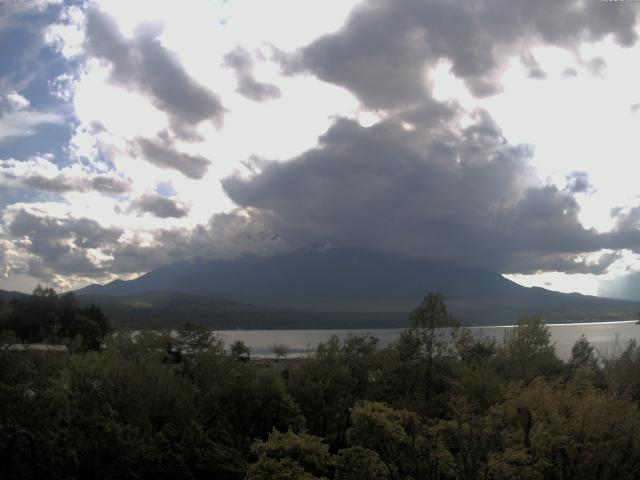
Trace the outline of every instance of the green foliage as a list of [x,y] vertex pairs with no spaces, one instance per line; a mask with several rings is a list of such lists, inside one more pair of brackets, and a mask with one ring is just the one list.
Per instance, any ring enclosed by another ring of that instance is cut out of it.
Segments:
[[[376,480],[587,479],[636,479],[640,470],[640,349],[634,341],[618,354],[598,358],[585,338],[578,339],[567,364],[556,358],[548,329],[540,317],[524,317],[501,344],[456,326],[439,295],[429,295],[412,316],[412,324],[392,346],[378,350],[376,339],[368,334],[329,339],[305,358],[276,362],[237,362],[246,345],[236,342],[227,351],[220,338],[207,329],[188,322],[177,332],[120,332],[100,340],[109,327],[106,317],[95,307],[78,307],[72,295],[60,295],[41,287],[30,297],[0,304],[0,321],[4,329],[0,341],[0,475],[9,478],[8,466],[21,462],[11,445],[15,438],[32,438],[38,461],[29,467],[42,478],[122,478],[258,480]],[[11,349],[18,340],[61,340],[74,347],[69,354]]]
[[301,409],[307,421],[307,426],[312,433],[325,437],[329,437],[338,442],[344,442],[344,437],[349,424],[350,409],[357,401],[366,397],[371,381],[370,373],[372,360],[376,342],[368,336],[361,337],[350,335],[343,341],[334,336],[327,341],[318,345],[316,351],[303,362],[288,371],[288,388]]
[[421,358],[424,394],[424,398],[427,403],[431,401],[435,392],[437,394],[443,380],[442,375],[443,366],[440,360],[444,357],[451,355],[452,351],[452,341],[460,324],[448,311],[443,294],[437,293],[429,293],[418,307],[412,313],[410,317],[410,326],[402,340],[414,346],[419,346],[416,352]]
[[335,480],[386,480],[391,478],[389,469],[380,458],[380,457],[375,451],[358,446],[341,449],[335,459]]
[[264,470],[268,466],[273,466],[275,461],[280,463],[280,466],[288,466],[287,470],[293,469],[298,472],[308,474],[310,478],[326,478],[332,473],[332,461],[328,445],[322,442],[321,438],[303,433],[296,434],[290,431],[282,433],[274,430],[269,436],[268,441],[258,441],[254,446],[254,451],[258,458],[257,466],[252,467],[250,478],[265,478],[256,475],[256,471]]
[[250,355],[250,348],[241,340],[236,340],[231,344],[229,348],[231,356],[236,360],[240,359],[244,355]]
[[537,459],[525,449],[521,448],[508,448],[501,452],[497,452],[491,455],[488,462],[488,471],[492,478],[496,480],[542,480],[545,478],[543,474],[545,463]]
[[276,343],[272,345],[271,344],[271,349],[274,354],[275,354],[277,359],[279,359],[286,358],[288,355],[290,350],[288,346],[284,344],[280,343]]
[[33,295],[14,300],[0,309],[0,331],[9,331],[14,333],[17,340],[28,342],[35,342],[68,343],[76,350],[86,351],[91,350],[99,350],[101,345],[107,334],[111,331],[110,322],[99,307],[93,304],[79,308],[73,292],[59,295],[51,288],[44,288],[39,285],[33,290]]
[[177,331],[177,335],[173,342],[172,348],[188,354],[196,354],[205,352],[211,350],[216,350],[220,353],[225,349],[222,340],[217,336],[215,332],[204,326],[193,322],[184,322]]
[[202,404],[201,413],[205,427],[216,431],[220,440],[240,449],[245,449],[257,438],[265,440],[273,428],[285,430],[289,427],[300,428],[304,421],[301,417],[298,407],[286,389],[284,380],[273,368],[258,368],[254,365],[236,361],[231,357],[213,350],[198,356],[197,365],[186,364],[185,373],[199,390]]
[[524,448],[544,473],[544,478],[560,479],[567,478],[595,479],[602,478],[631,478],[640,466],[640,445],[637,434],[640,423],[640,415],[636,407],[626,399],[582,384],[552,384],[540,378],[534,381],[525,388],[513,389],[508,395],[504,405],[506,418],[511,426],[504,430],[512,435],[507,439],[511,446]]
[[318,478],[306,472],[302,466],[297,462],[289,458],[273,459],[275,458],[266,457],[260,459],[249,467],[249,480],[313,480]]
[[627,394],[634,400],[640,404],[640,348],[634,338],[629,343],[627,347],[618,355],[607,356],[603,359],[606,382],[609,390],[622,394]]
[[358,405],[353,409],[352,424],[348,432],[349,445],[359,446],[376,452],[388,470],[390,478],[431,478],[434,474],[442,469],[446,469],[450,461],[450,455],[442,449],[438,441],[439,431],[439,425],[426,422],[415,413],[407,410],[397,410],[379,402],[369,402]]
[[519,319],[516,327],[506,332],[502,347],[499,352],[500,367],[504,376],[510,379],[516,379],[528,382],[540,375],[551,375],[559,373],[562,367],[560,360],[556,357],[554,346],[551,342],[551,333],[541,316],[524,316]]

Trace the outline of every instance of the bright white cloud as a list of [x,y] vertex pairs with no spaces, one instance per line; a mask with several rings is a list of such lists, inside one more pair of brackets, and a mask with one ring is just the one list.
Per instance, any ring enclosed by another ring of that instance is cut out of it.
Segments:
[[15,91],[11,91],[10,93],[6,95],[6,99],[9,104],[12,108],[16,110],[20,110],[28,108],[30,104],[29,100],[21,95]]
[[7,138],[24,137],[35,135],[39,126],[46,124],[64,124],[64,116],[53,112],[45,112],[29,110],[18,110],[6,112],[0,116],[0,144]]

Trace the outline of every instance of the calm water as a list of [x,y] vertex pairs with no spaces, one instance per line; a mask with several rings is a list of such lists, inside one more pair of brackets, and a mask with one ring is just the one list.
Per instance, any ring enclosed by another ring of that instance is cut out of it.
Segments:
[[[346,330],[231,330],[219,332],[226,343],[230,343],[236,340],[241,340],[251,347],[252,355],[256,357],[272,357],[271,345],[278,343],[288,346],[290,350],[290,356],[299,356],[314,349],[316,345],[329,339],[332,334],[344,339],[349,332],[356,334],[362,334],[369,333],[380,340],[379,346],[383,347],[398,338],[401,329],[358,329]],[[558,356],[564,359],[569,358],[572,346],[583,333],[598,352],[609,354],[623,350],[631,339],[640,339],[640,326],[633,321],[614,322],[561,324],[549,324],[552,336]],[[495,337],[499,340],[504,336],[505,331],[514,327],[498,326],[487,326],[485,327],[469,327],[472,331]]]

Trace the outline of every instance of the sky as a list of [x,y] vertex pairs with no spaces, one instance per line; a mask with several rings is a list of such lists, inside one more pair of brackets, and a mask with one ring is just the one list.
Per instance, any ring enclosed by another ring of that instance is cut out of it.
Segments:
[[0,0],[0,289],[30,291],[38,283],[63,290],[135,276],[172,262],[273,254],[304,249],[350,248],[443,264],[491,269],[523,285],[640,300],[640,44],[640,2],[587,0],[493,0],[458,2],[445,0],[192,0],[188,2],[120,1]]

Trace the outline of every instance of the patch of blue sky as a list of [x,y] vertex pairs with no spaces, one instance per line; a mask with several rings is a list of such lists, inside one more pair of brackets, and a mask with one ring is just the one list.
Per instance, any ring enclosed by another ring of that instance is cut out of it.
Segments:
[[2,58],[2,62],[0,62],[0,75],[2,78],[15,76],[17,72],[23,71],[26,68],[23,62],[25,57],[30,56],[37,49],[41,39],[39,35],[22,27],[11,25],[0,30],[0,58]]
[[[36,10],[30,10],[25,13],[9,17],[5,27],[0,32],[0,95],[5,95],[14,90],[29,101],[29,110],[43,112],[53,112],[63,117],[62,123],[48,123],[29,127],[34,133],[26,132],[15,137],[3,138],[0,142],[0,159],[13,158],[19,160],[25,160],[35,155],[52,154],[59,165],[64,166],[71,162],[68,153],[68,145],[76,124],[72,103],[53,95],[51,91],[51,82],[62,74],[74,74],[80,66],[80,61],[69,61],[43,42],[43,30],[58,18],[60,6],[51,6],[43,12]],[[8,111],[8,106],[5,101],[1,110]]]
[[161,195],[165,197],[171,197],[177,195],[177,191],[174,188],[170,182],[164,182],[159,184],[158,184],[155,189],[156,192]]
[[68,145],[73,132],[73,125],[67,124],[62,125],[56,124],[43,124],[33,127],[34,135],[6,138],[0,142],[0,159],[12,159],[24,161],[36,155],[53,154],[56,164],[62,167],[74,162],[69,158],[68,151]]
[[32,107],[37,109],[64,108],[64,104],[68,102],[54,95],[51,90],[51,83],[59,76],[63,74],[69,74],[74,75],[77,71],[79,67],[77,62],[70,63],[46,46],[38,52],[36,60],[40,66],[36,72],[32,72],[28,81],[20,93],[30,101]]

